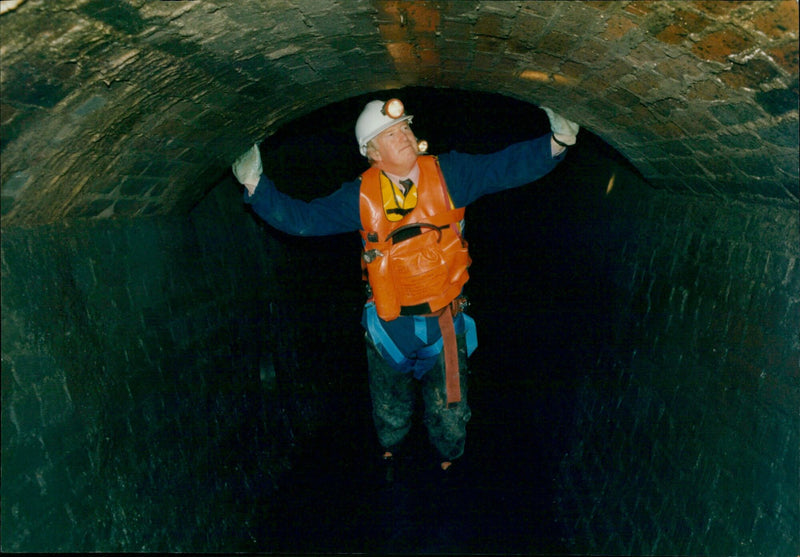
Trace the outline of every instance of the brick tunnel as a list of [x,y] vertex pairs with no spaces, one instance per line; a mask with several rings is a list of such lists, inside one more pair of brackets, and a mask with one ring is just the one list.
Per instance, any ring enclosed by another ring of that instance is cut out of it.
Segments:
[[[0,4],[2,244],[2,551],[477,553],[787,555],[800,552],[800,246],[798,231],[798,1],[425,1],[361,0],[203,1],[3,0]],[[578,142],[555,170],[537,182],[480,199],[466,212],[473,263],[468,291],[481,345],[471,359],[469,436],[460,481],[443,485],[428,473],[425,430],[415,422],[401,480],[388,488],[377,477],[361,313],[358,235],[299,239],[276,231],[247,210],[229,166],[249,145],[260,142],[265,171],[283,191],[306,201],[331,192],[366,169],[352,136],[355,119],[367,100],[400,95],[432,152],[488,153],[549,131],[544,105],[581,124]]]

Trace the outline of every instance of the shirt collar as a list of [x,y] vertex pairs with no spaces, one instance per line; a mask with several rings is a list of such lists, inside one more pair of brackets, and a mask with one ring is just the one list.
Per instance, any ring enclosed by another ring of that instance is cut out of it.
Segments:
[[401,176],[384,171],[385,174],[391,179],[394,184],[400,184],[401,180],[410,179],[413,183],[417,184],[419,180],[420,173],[420,169],[418,163],[415,164],[410,173],[405,176]]

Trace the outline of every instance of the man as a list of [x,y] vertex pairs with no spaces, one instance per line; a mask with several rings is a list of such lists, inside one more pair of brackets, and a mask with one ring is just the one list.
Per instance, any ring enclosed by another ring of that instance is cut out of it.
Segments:
[[342,185],[335,193],[307,202],[296,200],[278,191],[273,182],[263,175],[260,154],[256,145],[234,162],[233,173],[246,188],[245,199],[266,222],[289,234],[311,236],[360,231],[363,240],[362,267],[368,286],[368,299],[361,317],[366,339],[373,417],[387,472],[387,481],[392,479],[394,457],[410,429],[417,382],[421,385],[425,409],[424,420],[431,442],[439,454],[438,467],[446,473],[465,450],[466,425],[471,415],[467,400],[467,358],[477,346],[474,321],[463,312],[465,302],[461,291],[468,278],[469,254],[462,234],[464,207],[481,196],[533,182],[554,168],[563,158],[568,146],[575,144],[579,126],[546,109],[552,133],[533,140],[518,143],[491,155],[466,155],[454,151],[437,157],[425,155],[410,126],[412,119],[398,99],[368,102],[357,120],[355,132],[361,154],[367,158],[371,166],[356,180]]

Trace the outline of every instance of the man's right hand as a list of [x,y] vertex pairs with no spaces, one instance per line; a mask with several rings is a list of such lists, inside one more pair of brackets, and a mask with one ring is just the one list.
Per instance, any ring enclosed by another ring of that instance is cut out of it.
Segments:
[[250,195],[253,195],[263,171],[262,163],[259,149],[256,143],[251,148],[236,159],[232,166],[232,170],[238,181],[244,185],[248,191]]

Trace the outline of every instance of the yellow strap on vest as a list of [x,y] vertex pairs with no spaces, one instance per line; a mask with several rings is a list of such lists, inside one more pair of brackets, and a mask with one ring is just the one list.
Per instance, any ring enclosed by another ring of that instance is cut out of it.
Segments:
[[417,185],[413,184],[407,193],[403,193],[401,189],[388,178],[385,173],[380,172],[380,186],[384,212],[387,218],[391,222],[396,222],[402,219],[406,213],[415,208],[417,204]]

